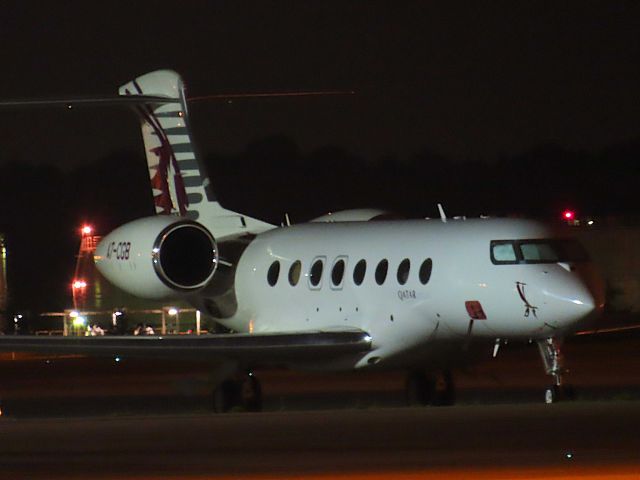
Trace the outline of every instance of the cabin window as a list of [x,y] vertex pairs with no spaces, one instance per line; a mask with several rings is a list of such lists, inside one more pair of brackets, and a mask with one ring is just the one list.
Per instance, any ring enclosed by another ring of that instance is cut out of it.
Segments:
[[353,276],[354,283],[359,286],[361,285],[364,279],[366,271],[366,259],[362,259],[358,261],[354,269]]
[[432,272],[432,258],[426,258],[421,265],[419,271],[419,279],[422,284],[425,285],[429,282]]
[[401,261],[398,267],[397,274],[397,280],[400,285],[404,285],[407,281],[409,276],[410,268],[410,261],[407,257]]
[[273,287],[277,283],[280,271],[280,262],[276,260],[271,265],[268,270],[267,275],[267,280],[269,285]]
[[343,280],[345,268],[345,263],[344,259],[340,258],[334,263],[331,274],[332,286],[337,287],[341,285]]
[[382,285],[386,279],[388,268],[388,260],[383,258],[378,264],[375,271],[375,279],[377,284]]
[[319,287],[321,279],[323,270],[323,266],[324,264],[323,259],[317,259],[312,265],[309,274],[309,281],[312,287]]
[[289,270],[288,277],[289,282],[291,286],[296,286],[298,283],[300,278],[301,272],[301,262],[297,259],[291,266]]

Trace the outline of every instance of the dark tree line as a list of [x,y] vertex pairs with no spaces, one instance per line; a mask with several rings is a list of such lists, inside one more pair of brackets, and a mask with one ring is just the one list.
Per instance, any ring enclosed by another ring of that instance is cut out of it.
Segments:
[[640,178],[634,168],[640,154],[640,140],[610,148],[596,154],[570,151],[554,145],[543,146],[522,154],[490,161],[471,160],[463,162],[455,162],[432,152],[425,151],[407,159],[384,157],[373,161],[356,156],[340,148],[328,147],[306,154],[301,153],[294,142],[284,137],[272,137],[250,145],[243,153],[235,155],[209,155],[206,160],[213,182],[220,197],[238,210],[279,222],[286,211],[301,221],[330,211],[358,207],[379,207],[412,216],[433,216],[437,214],[436,203],[443,203],[450,215],[522,215],[540,218],[553,218],[564,208],[571,207],[586,215],[632,215],[638,212],[635,192]]
[[[635,167],[640,150],[640,140],[616,146],[597,153],[573,152],[554,145],[543,146],[522,154],[490,161],[453,162],[428,150],[407,159],[385,157],[373,160],[362,158],[338,147],[326,147],[305,154],[288,137],[276,136],[253,143],[236,155],[209,154],[205,159],[216,193],[227,207],[275,223],[281,223],[286,212],[295,221],[303,221],[330,211],[361,207],[378,207],[410,216],[437,216],[436,203],[441,201],[450,215],[521,215],[542,218],[555,218],[564,207],[572,207],[586,215],[634,215],[638,213],[636,194],[639,179]],[[8,237],[10,305],[13,310],[61,310],[70,304],[70,285],[79,240],[78,229],[83,222],[90,221],[102,235],[123,223],[153,213],[145,163],[139,153],[119,152],[72,171],[65,171],[53,166],[36,166],[0,163],[0,231]]]

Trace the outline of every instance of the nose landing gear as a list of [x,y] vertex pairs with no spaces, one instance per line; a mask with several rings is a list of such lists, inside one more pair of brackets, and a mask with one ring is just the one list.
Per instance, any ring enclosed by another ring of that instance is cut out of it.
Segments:
[[551,337],[537,342],[538,348],[541,355],[546,373],[552,376],[553,384],[546,389],[544,399],[547,404],[555,403],[566,400],[572,400],[574,396],[573,388],[569,385],[565,384],[563,380],[563,376],[567,371],[564,365],[564,357],[561,351],[562,339]]

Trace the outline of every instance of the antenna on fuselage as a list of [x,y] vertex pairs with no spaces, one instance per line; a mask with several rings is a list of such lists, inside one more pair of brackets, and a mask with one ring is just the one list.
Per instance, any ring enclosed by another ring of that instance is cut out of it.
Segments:
[[438,203],[437,205],[440,215],[440,217],[443,223],[445,223],[447,222],[447,218],[443,208],[442,204]]

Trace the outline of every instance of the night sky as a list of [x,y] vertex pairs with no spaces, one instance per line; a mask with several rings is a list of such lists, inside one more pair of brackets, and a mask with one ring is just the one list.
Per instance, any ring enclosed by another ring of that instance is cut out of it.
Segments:
[[[277,223],[287,211],[298,221],[341,208],[375,206],[418,215],[436,215],[435,202],[444,202],[450,214],[518,214],[550,217],[566,206],[586,215],[637,214],[637,160],[640,155],[640,2],[448,2],[303,1],[217,2],[24,2],[5,0],[0,4],[0,99],[116,93],[118,86],[141,74],[160,68],[171,68],[183,74],[190,95],[317,90],[354,90],[356,95],[324,97],[191,103],[193,136],[219,194],[228,207]],[[35,297],[45,309],[63,306],[62,293],[70,278],[78,224],[88,218],[104,233],[123,222],[152,212],[137,118],[125,109],[0,110],[0,230],[7,234],[11,253],[10,282],[30,287],[13,292],[13,302],[22,309]],[[33,259],[45,243],[47,255]]]
[[[640,80],[640,4],[636,2],[427,2],[317,1],[203,2],[23,2],[4,0],[0,17],[0,91],[3,98],[115,92],[115,88],[134,76],[158,68],[172,68],[183,74],[191,95],[236,92],[354,89],[356,97],[238,102],[231,106],[210,103],[192,106],[194,133],[203,152],[237,152],[254,140],[274,134],[288,135],[306,152],[323,145],[337,145],[370,159],[391,155],[404,159],[426,149],[453,159],[488,159],[517,154],[551,142],[572,149],[592,151],[640,136],[639,94]],[[124,114],[107,111],[64,116],[31,112],[1,119],[3,132],[0,159],[78,165],[105,155],[120,147],[139,149],[135,120]]]

